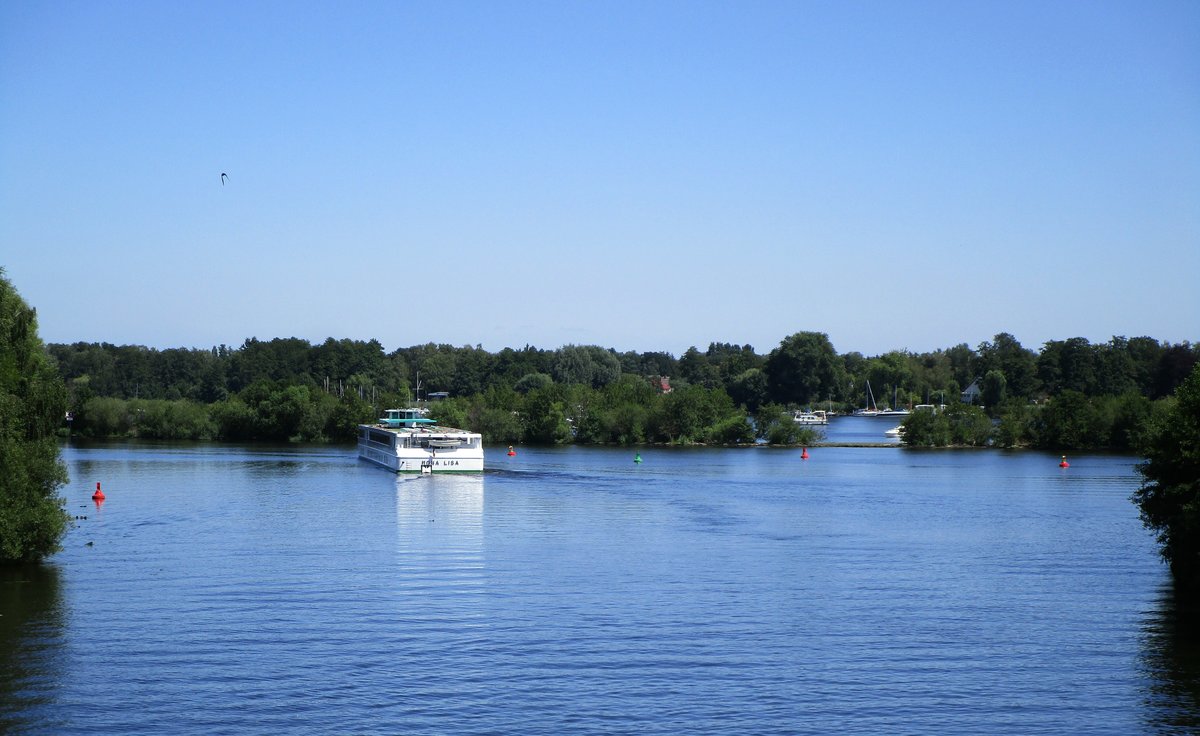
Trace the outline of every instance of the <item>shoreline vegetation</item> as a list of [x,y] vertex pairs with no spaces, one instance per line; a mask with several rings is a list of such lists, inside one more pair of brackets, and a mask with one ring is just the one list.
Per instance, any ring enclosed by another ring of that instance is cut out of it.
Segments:
[[[838,356],[824,333],[793,334],[764,357],[748,346],[712,343],[704,353],[693,347],[678,359],[667,353],[622,353],[592,345],[486,352],[481,348],[426,344],[385,354],[378,341],[327,340],[318,346],[299,339],[247,340],[240,349],[170,350],[82,343],[46,346],[45,357],[66,380],[67,434],[81,437],[349,442],[359,423],[370,423],[387,408],[406,406],[424,396],[432,419],[477,431],[494,444],[773,447],[1029,448],[1055,452],[1102,451],[1140,454],[1143,483],[1133,497],[1145,526],[1154,533],[1181,595],[1200,598],[1200,346],[1118,337],[1097,346],[1082,338],[1048,342],[1035,354],[1004,332],[973,350],[964,345],[922,354],[895,351],[869,358],[854,352]],[[897,408],[915,406],[902,422],[901,444],[829,442],[822,432],[792,420],[797,409],[849,412],[858,407],[858,386],[881,386]],[[61,510],[45,528],[44,543],[24,549],[19,556],[32,560],[53,551],[61,534]]]
[[896,350],[870,359],[854,352],[839,356],[824,333],[796,332],[763,357],[749,345],[712,343],[704,353],[693,347],[677,359],[668,353],[622,353],[596,346],[568,345],[552,351],[529,347],[490,353],[479,347],[424,344],[386,354],[378,341],[327,340],[318,346],[296,338],[246,341],[241,348],[155,350],[144,347],[89,343],[43,345],[37,334],[36,312],[20,298],[0,267],[0,470],[7,481],[0,489],[0,563],[38,562],[57,550],[70,520],[56,491],[69,480],[54,437],[337,441],[351,439],[359,425],[425,396],[434,420],[480,431],[488,442],[553,444],[816,445],[824,435],[793,420],[796,409],[853,410],[860,386],[880,386],[896,408],[918,405],[903,421],[902,443],[909,447],[1030,447],[1059,450],[1135,450],[1146,459],[1138,467],[1144,481],[1133,498],[1181,589],[1200,591],[1200,352],[1196,346],[1120,336],[1096,346],[1081,338],[1047,342],[1037,354],[1004,332],[973,350],[964,344],[920,355]]
[[923,354],[893,351],[869,358],[855,352],[838,355],[824,333],[800,332],[786,338],[764,356],[748,345],[713,343],[704,351],[692,347],[678,358],[667,352],[621,352],[593,345],[567,345],[550,351],[529,346],[492,353],[479,347],[424,344],[385,353],[379,341],[334,340],[315,345],[299,338],[248,339],[239,347],[157,349],[101,343],[49,344],[45,353],[67,383],[68,407],[63,432],[76,437],[256,441],[353,442],[356,424],[372,422],[384,409],[411,405],[418,397],[438,422],[481,432],[491,444],[828,446],[822,431],[792,422],[793,410],[821,408],[847,414],[877,396],[900,408],[923,404],[940,408],[915,411],[904,418],[902,446],[1031,448],[1058,451],[1135,451],[1156,417],[1168,411],[1172,394],[1200,360],[1200,345],[1165,343],[1149,337],[1115,338],[1097,345],[1081,337],[1048,342],[1036,353],[1005,332],[973,349],[964,344]]
[[1133,450],[1143,455],[1141,486],[1133,497],[1146,527],[1153,531],[1180,591],[1200,592],[1200,353],[1197,346],[1118,337],[1096,346],[1081,338],[1047,342],[1037,354],[1004,332],[973,350],[964,344],[920,355],[896,350],[870,359],[854,352],[839,356],[824,333],[796,332],[763,357],[750,346],[712,343],[704,353],[693,347],[677,359],[668,353],[622,353],[596,346],[569,345],[552,351],[530,347],[491,354],[479,347],[424,344],[386,354],[378,341],[328,340],[315,346],[302,339],[248,340],[239,349],[153,349],[102,343],[42,344],[34,312],[0,270],[0,473],[0,564],[35,563],[56,552],[71,521],[56,491],[69,480],[55,437],[334,441],[352,439],[357,426],[425,395],[434,420],[480,431],[488,442],[553,444],[817,445],[824,435],[793,420],[796,409],[853,410],[860,386],[881,386],[897,408],[918,405],[903,421],[905,447],[988,446],[1072,450]]

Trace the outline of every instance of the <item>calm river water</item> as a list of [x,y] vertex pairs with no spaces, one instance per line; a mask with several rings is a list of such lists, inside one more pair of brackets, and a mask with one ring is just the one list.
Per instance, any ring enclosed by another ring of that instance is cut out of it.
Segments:
[[[48,566],[0,576],[0,732],[35,734],[828,734],[1180,734],[1200,731],[1200,671],[1194,626],[1176,609],[1165,568],[1129,497],[1138,484],[1132,457],[1078,456],[1062,471],[1055,457],[1032,453],[816,448],[805,461],[795,449],[642,450],[638,466],[632,449],[521,449],[514,459],[492,450],[483,477],[399,477],[358,461],[352,448],[128,445],[67,446],[68,509],[80,519]],[[99,510],[88,500],[98,480],[108,496]]]

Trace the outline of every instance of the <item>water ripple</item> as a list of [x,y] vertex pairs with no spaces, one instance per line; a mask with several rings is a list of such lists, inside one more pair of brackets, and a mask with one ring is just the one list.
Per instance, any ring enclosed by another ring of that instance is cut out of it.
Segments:
[[4,582],[0,730],[36,734],[522,733],[754,734],[1185,733],[1200,724],[1194,630],[1161,591],[1164,572],[1128,498],[1136,482],[1127,458],[1075,457],[1069,476],[1036,453],[929,453],[822,448],[805,464],[783,450],[644,451],[637,467],[626,450],[525,450],[480,477],[398,477],[355,463],[351,452],[324,448],[116,448],[69,451],[73,479],[67,503],[86,505],[93,477],[103,480],[110,500],[71,533],[50,581]]

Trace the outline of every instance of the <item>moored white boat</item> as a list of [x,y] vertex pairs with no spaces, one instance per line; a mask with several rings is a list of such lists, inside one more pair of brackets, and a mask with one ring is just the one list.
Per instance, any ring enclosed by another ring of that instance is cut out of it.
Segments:
[[795,423],[803,425],[828,425],[828,418],[827,414],[824,410],[806,411],[796,410],[793,415],[793,419]]
[[437,425],[434,420],[426,418],[421,409],[388,409],[385,416],[372,425],[358,424],[358,457],[400,473],[483,472],[484,458],[482,436],[478,433]]

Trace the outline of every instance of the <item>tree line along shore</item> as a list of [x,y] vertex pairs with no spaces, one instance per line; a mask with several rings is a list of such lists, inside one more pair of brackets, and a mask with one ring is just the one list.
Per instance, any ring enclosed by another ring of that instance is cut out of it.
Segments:
[[940,412],[915,412],[905,420],[904,443],[911,446],[1003,446],[1064,450],[1136,450],[1155,416],[1167,410],[1168,398],[1200,362],[1200,344],[1162,342],[1151,337],[1116,337],[1098,345],[1079,337],[1047,342],[1036,352],[1005,332],[973,348],[963,344],[926,353],[891,351],[871,358],[856,352],[838,354],[824,333],[796,332],[764,355],[747,345],[711,343],[705,351],[692,347],[678,357],[666,352],[623,352],[592,345],[486,351],[480,347],[425,344],[386,352],[379,342],[329,338],[318,345],[299,338],[248,339],[239,347],[157,349],[104,343],[49,344],[45,353],[66,384],[68,409],[63,431],[79,437],[350,442],[358,423],[371,421],[385,410],[430,397],[429,411],[440,422],[481,432],[490,443],[577,444],[812,444],[821,435],[790,420],[793,409],[818,408],[847,412],[868,403],[868,385],[879,406],[946,405]]
[[595,346],[567,346],[551,351],[530,348],[489,353],[480,348],[424,345],[385,354],[378,341],[328,340],[317,347],[298,339],[247,340],[241,348],[157,350],[104,344],[42,345],[35,315],[0,270],[0,479],[0,564],[36,563],[57,551],[71,520],[56,492],[69,478],[59,453],[59,436],[70,431],[87,435],[180,438],[336,440],[352,436],[354,424],[377,417],[382,406],[407,404],[422,388],[447,397],[432,404],[436,419],[481,430],[494,441],[741,443],[763,438],[780,445],[816,439],[792,420],[789,408],[817,403],[853,407],[859,382],[892,387],[895,403],[939,394],[939,411],[914,411],[905,422],[905,442],[911,445],[1095,446],[1136,449],[1145,459],[1137,466],[1143,480],[1133,499],[1172,571],[1178,591],[1200,599],[1200,363],[1194,346],[1165,344],[1149,338],[1117,338],[1097,346],[1081,338],[1048,342],[1036,355],[1005,332],[973,350],[964,345],[920,355],[896,351],[869,359],[857,353],[837,355],[825,334],[800,331],[762,357],[748,346],[713,343],[704,354],[692,347],[679,360],[666,353],[620,353]]

